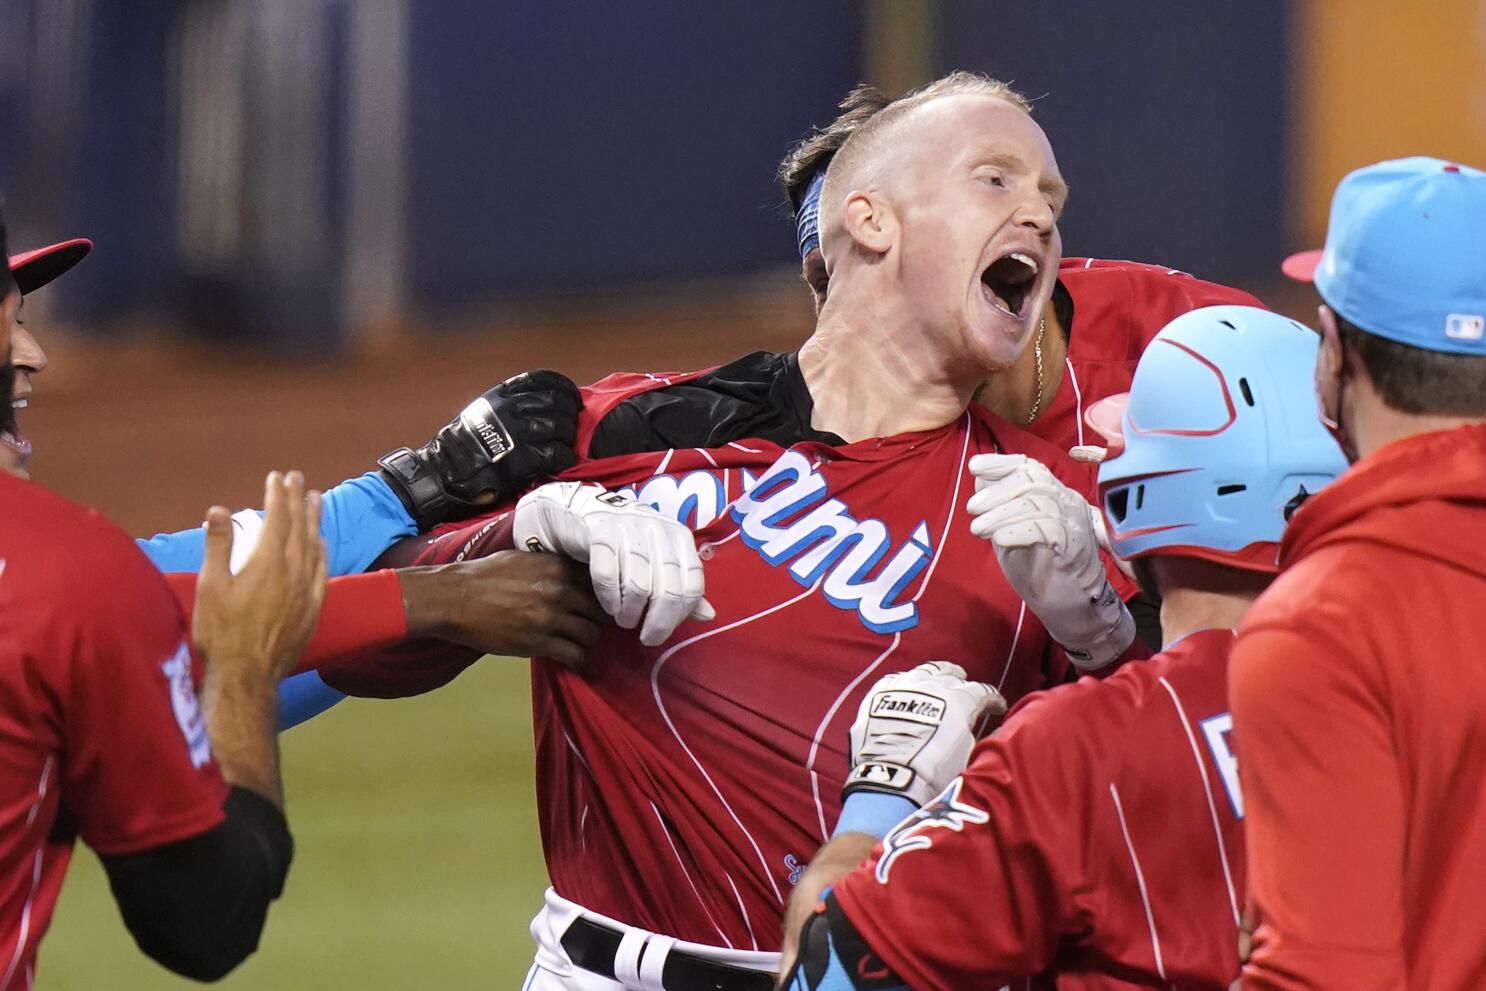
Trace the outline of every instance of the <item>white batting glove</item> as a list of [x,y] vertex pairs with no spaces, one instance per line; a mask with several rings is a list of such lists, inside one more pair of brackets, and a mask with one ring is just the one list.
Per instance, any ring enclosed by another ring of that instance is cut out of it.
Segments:
[[1110,583],[1099,554],[1102,520],[1080,495],[1057,480],[1044,465],[1026,456],[989,454],[972,457],[968,466],[976,478],[976,491],[967,504],[973,535],[990,541],[1006,578],[1078,669],[1099,669],[1121,655],[1136,636],[1133,618]]
[[512,525],[518,549],[560,554],[589,564],[592,583],[599,603],[621,628],[632,629],[640,624],[640,642],[654,647],[666,641],[680,624],[688,619],[710,621],[716,612],[704,597],[704,576],[692,533],[687,527],[626,495],[609,492],[595,483],[553,482],[538,487],[519,500]]
[[850,731],[852,770],[842,791],[845,796],[857,791],[875,791],[905,797],[921,807],[937,796],[965,768],[976,741],[976,733],[987,716],[1003,714],[1008,706],[998,691],[989,685],[968,681],[965,670],[954,663],[935,661],[880,678],[862,702]]
[[266,523],[257,510],[245,509],[231,515],[233,539],[229,563],[229,572],[234,575],[238,574],[251,558],[262,536]]

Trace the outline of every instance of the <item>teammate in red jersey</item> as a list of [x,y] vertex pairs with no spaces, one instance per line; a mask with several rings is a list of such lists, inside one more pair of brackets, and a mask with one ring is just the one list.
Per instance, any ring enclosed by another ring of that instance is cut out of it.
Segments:
[[[856,162],[840,159],[843,222],[836,284],[813,339],[796,355],[757,355],[693,376],[617,376],[586,392],[578,444],[588,462],[522,500],[512,519],[494,518],[410,543],[413,560],[450,560],[508,545],[512,529],[521,543],[611,562],[636,543],[597,535],[637,507],[576,483],[593,482],[659,508],[649,559],[673,558],[677,615],[701,604],[678,548],[677,519],[690,523],[715,618],[681,626],[673,638],[608,630],[588,681],[539,663],[534,670],[539,812],[553,890],[533,929],[540,949],[532,987],[593,986],[665,976],[674,987],[726,973],[724,987],[768,987],[785,895],[836,816],[851,711],[871,678],[933,656],[952,657],[1012,698],[1063,679],[1069,660],[1004,578],[987,546],[971,533],[964,507],[975,483],[967,463],[978,452],[1023,451],[1067,469],[1062,454],[968,401],[982,381],[1024,347],[1055,276],[1061,185],[1045,137],[1006,90],[982,80],[957,76],[938,91],[879,118]],[[1128,616],[1112,593],[1104,643],[1066,644],[1097,665],[1132,640]],[[625,596],[654,602],[667,577],[641,569],[614,611],[633,625],[641,612]],[[669,440],[654,454],[613,456],[637,435]],[[1088,597],[1104,599],[1111,582],[1101,572]]]
[[[796,889],[790,920],[804,931],[786,987],[825,991],[910,986],[923,990],[997,986],[1050,969],[1061,989],[1227,988],[1238,974],[1238,929],[1244,892],[1243,807],[1230,735],[1225,673],[1235,626],[1276,571],[1278,541],[1295,506],[1346,468],[1340,451],[1315,417],[1309,382],[1319,344],[1314,332],[1265,310],[1214,306],[1180,317],[1159,333],[1137,369],[1131,392],[1096,407],[1091,418],[1108,425],[1110,449],[1098,475],[1113,547],[1161,597],[1166,649],[1152,660],[1026,698],[975,752],[969,768],[934,800],[893,827],[881,842],[864,833],[839,833]],[[860,713],[854,737],[865,760],[850,778],[848,811],[861,801],[906,803],[914,779],[935,778],[939,754],[971,731],[964,715],[954,716],[956,687],[942,678],[880,686]],[[1042,497],[1034,480],[1012,474],[978,494],[971,507],[993,531],[1019,527],[1028,503]],[[902,716],[904,692],[932,702]]]
[[[0,820],[0,990],[32,987],[37,947],[49,924],[76,837],[99,852],[127,927],[145,952],[174,971],[201,979],[219,978],[255,949],[270,901],[280,892],[293,850],[285,821],[273,725],[275,686],[314,625],[324,581],[324,551],[317,534],[318,498],[304,496],[301,478],[271,476],[267,496],[270,513],[261,550],[236,579],[227,572],[232,533],[226,510],[214,507],[208,519],[209,557],[200,582],[192,637],[210,660],[200,706],[183,616],[161,579],[129,540],[95,514],[45,492],[21,478],[25,452],[12,425],[11,332],[21,296],[6,267],[0,278],[0,464]],[[5,257],[3,225],[0,221],[0,257]]]

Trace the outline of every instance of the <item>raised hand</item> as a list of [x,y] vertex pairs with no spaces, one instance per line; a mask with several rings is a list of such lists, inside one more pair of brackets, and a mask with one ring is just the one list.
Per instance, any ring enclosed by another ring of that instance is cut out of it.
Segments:
[[1006,578],[1079,669],[1099,669],[1121,655],[1136,635],[1133,618],[1109,581],[1101,554],[1096,514],[1083,497],[1056,479],[1044,465],[1023,455],[990,454],[973,457],[968,464],[978,489],[966,505],[972,517],[971,533],[990,542]]

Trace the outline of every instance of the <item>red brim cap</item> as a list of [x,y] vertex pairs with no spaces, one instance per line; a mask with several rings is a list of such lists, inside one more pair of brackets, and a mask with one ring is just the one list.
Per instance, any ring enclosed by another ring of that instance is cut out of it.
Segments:
[[1323,249],[1314,249],[1293,254],[1284,260],[1281,267],[1284,274],[1293,280],[1309,283],[1314,281],[1314,274],[1320,264],[1324,253]]
[[1116,456],[1124,449],[1123,419],[1130,400],[1130,394],[1126,392],[1112,395],[1096,401],[1085,409],[1083,417],[1086,425],[1102,437],[1108,450],[1107,460]]
[[91,252],[94,243],[85,238],[76,238],[10,257],[8,261],[11,272],[19,290],[24,295],[39,289],[73,268]]

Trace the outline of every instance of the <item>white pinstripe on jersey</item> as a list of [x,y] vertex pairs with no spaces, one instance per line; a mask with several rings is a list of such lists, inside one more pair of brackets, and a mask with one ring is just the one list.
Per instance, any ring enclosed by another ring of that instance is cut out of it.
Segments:
[[1147,886],[1138,856],[1134,848],[1117,787],[1111,781],[1109,790],[1114,803],[1126,846],[1132,862],[1142,900],[1152,942],[1155,964],[1159,975],[1163,980],[1167,980],[1160,942]]
[[1065,357],[1065,363],[1072,388],[1074,392],[1075,406],[1075,419],[1078,445],[1083,446],[1085,441],[1084,407],[1083,409],[1081,389],[1074,366],[1069,358]]
[[1162,676],[1158,680],[1168,693],[1190,744],[1192,754],[1200,775],[1220,858],[1235,926],[1240,925],[1240,911],[1237,905],[1236,891],[1226,845],[1223,837],[1206,765],[1187,716],[1176,690],[1166,677]]
[[661,654],[652,668],[650,680],[654,700],[670,732],[696,767],[730,817],[747,838],[777,899],[783,904],[784,899],[758,843],[743,824],[710,775],[680,734],[666,708],[658,683],[659,675],[665,664],[681,650],[691,645],[740,627],[793,605],[814,594],[826,578],[823,574],[813,585],[794,597],[737,621],[701,633],[681,641]]
[[709,921],[717,932],[719,937],[728,948],[734,948],[713,917],[699,891],[677,849],[662,815],[654,803],[650,802],[650,806],[656,817],[659,829],[669,844],[676,861]]
[[[43,834],[38,841],[38,846],[34,856],[31,889],[23,906],[17,942],[11,961],[0,981],[0,991],[8,991],[17,966],[23,956],[30,934],[30,919],[35,898],[40,885],[46,847],[46,838]],[[49,754],[40,775],[36,798],[28,813],[25,828],[29,830],[34,824],[42,804],[47,794],[51,775],[56,763],[56,754]],[[29,967],[26,971],[26,988],[32,984]]]

